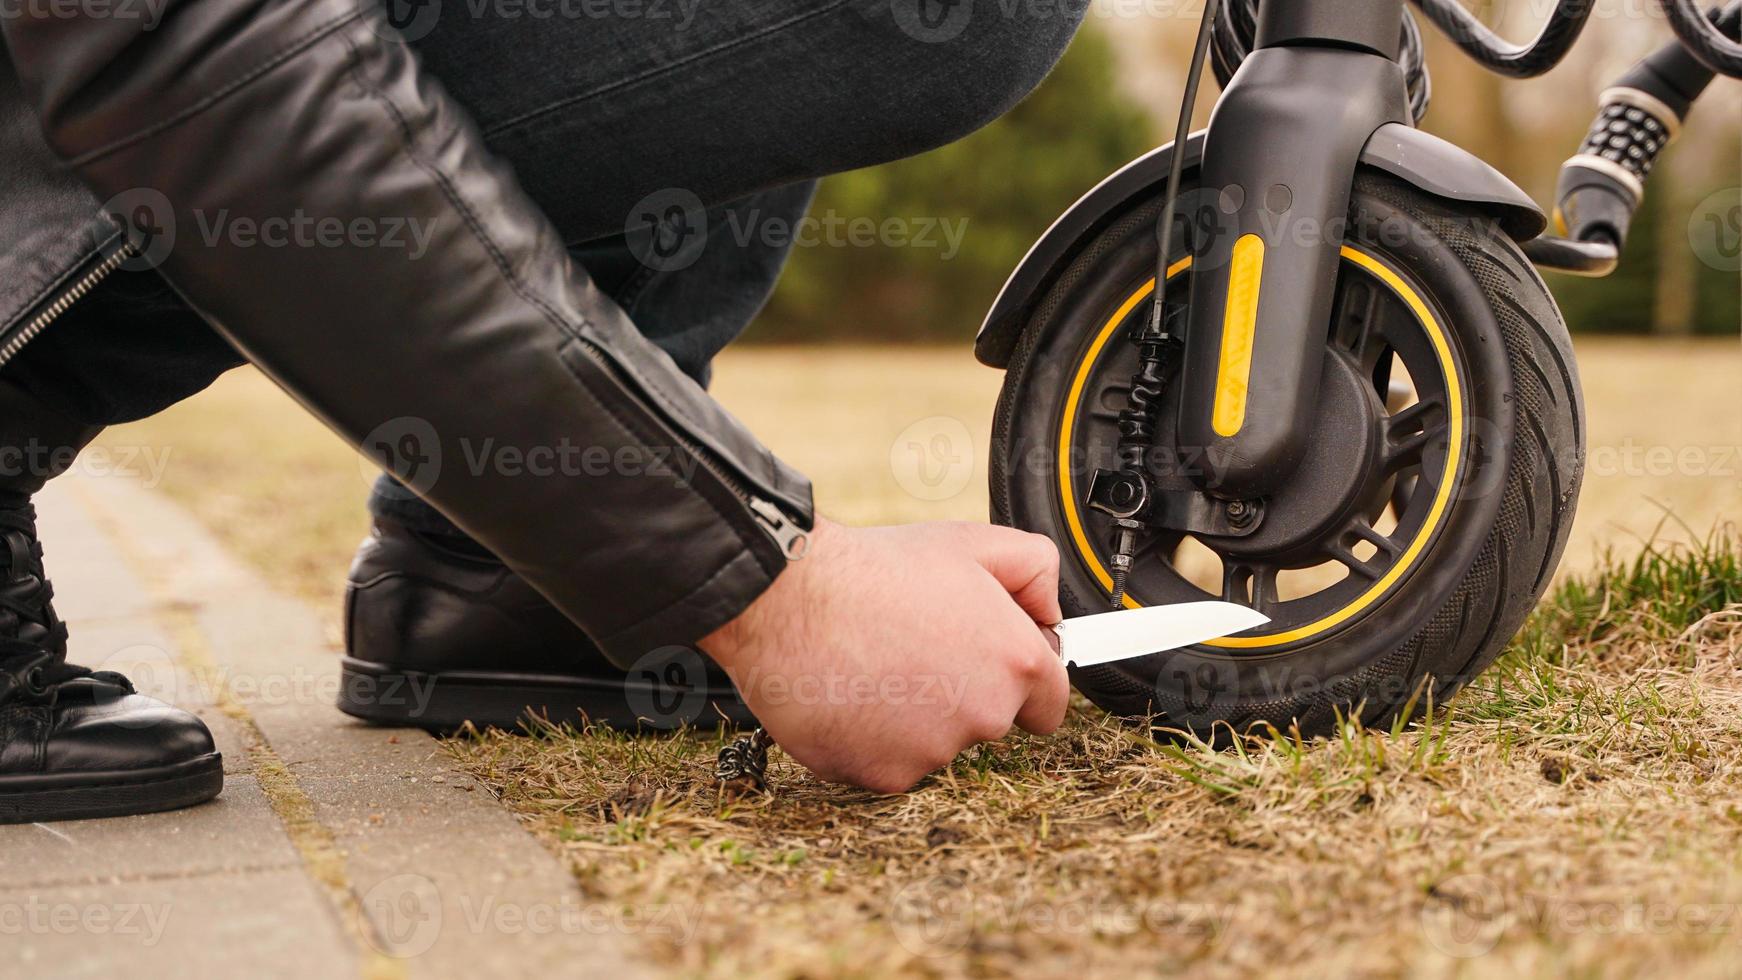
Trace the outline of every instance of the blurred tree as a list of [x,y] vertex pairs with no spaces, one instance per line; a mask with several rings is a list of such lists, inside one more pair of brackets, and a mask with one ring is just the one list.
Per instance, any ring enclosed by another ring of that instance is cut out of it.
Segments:
[[[797,246],[779,289],[750,335],[758,341],[968,341],[997,291],[1036,238],[1074,200],[1120,166],[1156,144],[1150,118],[1120,93],[1110,44],[1098,28],[1083,29],[1049,79],[1006,117],[956,144],[914,158],[826,179],[811,210],[811,242]],[[848,236],[856,219],[861,230],[893,220],[897,235],[874,244]],[[895,236],[915,241],[894,245]],[[952,233],[961,246],[952,253]]]
[[[751,331],[752,340],[963,341],[971,337],[995,292],[1038,234],[1081,193],[1171,131],[1195,16],[1132,16],[1113,5],[1090,21],[1050,79],[1007,117],[958,144],[916,158],[828,179],[813,207],[812,217],[844,229],[846,221],[896,221],[907,237],[929,230],[930,247],[828,243],[800,246],[769,309]],[[1574,332],[1736,334],[1742,323],[1742,291],[1736,274],[1698,261],[1688,236],[1691,209],[1713,192],[1742,185],[1742,105],[1730,93],[1736,83],[1721,81],[1695,111],[1684,135],[1660,163],[1619,272],[1604,281],[1548,276]],[[1596,95],[1641,55],[1671,38],[1654,5],[1605,3],[1568,61],[1543,78],[1515,82],[1490,75],[1429,29],[1429,56],[1436,83],[1434,106],[1424,125],[1494,163],[1547,205],[1561,161],[1576,149],[1596,110]],[[1473,0],[1469,5],[1508,37],[1530,37],[1541,24],[1542,5],[1511,0]],[[955,254],[940,225],[962,230],[966,237]],[[1202,125],[1214,86],[1208,84],[1197,120]]]

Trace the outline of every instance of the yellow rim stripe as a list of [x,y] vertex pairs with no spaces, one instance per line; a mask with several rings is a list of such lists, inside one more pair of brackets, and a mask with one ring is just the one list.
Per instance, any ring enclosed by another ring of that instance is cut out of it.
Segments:
[[1240,237],[1233,248],[1223,326],[1216,392],[1212,415],[1212,428],[1221,437],[1234,437],[1242,429],[1246,412],[1265,251],[1264,239],[1254,233]]
[[[1409,306],[1427,331],[1442,368],[1448,394],[1449,440],[1446,462],[1434,500],[1422,529],[1389,571],[1366,592],[1349,605],[1313,623],[1281,633],[1263,636],[1222,638],[1204,645],[1228,649],[1261,649],[1305,639],[1334,628],[1377,602],[1418,560],[1448,511],[1462,455],[1464,416],[1461,387],[1448,341],[1439,320],[1418,293],[1396,273],[1372,257],[1345,245],[1341,257],[1371,272]],[[1079,516],[1072,480],[1072,444],[1078,405],[1094,365],[1103,349],[1132,310],[1155,291],[1153,278],[1138,289],[1107,322],[1092,343],[1078,369],[1067,397],[1059,445],[1059,465],[1061,498],[1070,531],[1079,553],[1103,588],[1111,590],[1113,579],[1088,541]],[[1191,265],[1189,257],[1176,263],[1167,270],[1169,280]],[[1124,606],[1135,609],[1142,606],[1127,595]]]

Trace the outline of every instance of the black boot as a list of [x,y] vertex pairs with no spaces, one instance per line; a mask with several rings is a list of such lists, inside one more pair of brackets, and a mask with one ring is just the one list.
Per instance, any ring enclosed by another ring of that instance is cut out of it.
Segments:
[[111,672],[95,672],[65,663],[67,632],[53,609],[30,497],[49,478],[68,467],[73,457],[97,432],[52,411],[0,378],[0,823],[96,818],[177,809],[210,799],[222,791],[222,760],[205,725],[195,716],[135,693],[128,679]]
[[340,711],[369,721],[447,731],[465,724],[512,730],[534,717],[580,725],[584,721],[625,730],[755,724],[724,672],[697,650],[679,647],[652,653],[628,673],[612,666],[581,630],[487,550],[461,535],[414,530],[377,514],[372,532],[359,549],[349,576]]

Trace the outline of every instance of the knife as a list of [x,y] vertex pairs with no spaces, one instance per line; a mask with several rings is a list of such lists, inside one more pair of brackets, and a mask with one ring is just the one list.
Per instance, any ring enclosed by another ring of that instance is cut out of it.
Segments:
[[[1063,662],[1081,669],[1185,647],[1248,630],[1270,622],[1268,617],[1251,609],[1226,602],[1204,601],[1191,603],[1118,611],[1075,618],[1052,626]],[[716,763],[716,778],[723,783],[766,789],[767,754],[774,741],[760,727],[747,736],[740,737],[720,750]]]
[[1051,628],[1058,634],[1061,660],[1079,668],[1101,665],[1198,644],[1268,624],[1269,617],[1246,607],[1219,601],[1198,602],[1118,611],[1069,619]]

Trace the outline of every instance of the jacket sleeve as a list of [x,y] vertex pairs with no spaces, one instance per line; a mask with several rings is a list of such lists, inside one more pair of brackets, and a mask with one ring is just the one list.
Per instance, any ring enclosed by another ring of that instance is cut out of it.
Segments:
[[[373,10],[349,0],[170,0],[159,21],[115,13],[69,16],[66,5],[33,5],[0,28],[51,146],[128,227],[137,250],[267,374],[354,446],[373,457],[494,551],[580,625],[623,667],[660,646],[694,641],[739,614],[803,548],[813,517],[809,482],[779,461],[642,336],[570,259],[554,227],[483,144],[474,124]],[[385,231],[410,226],[428,238],[423,249],[382,247]]]

